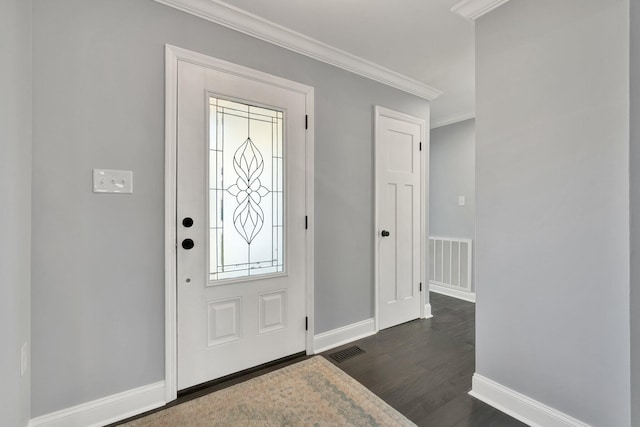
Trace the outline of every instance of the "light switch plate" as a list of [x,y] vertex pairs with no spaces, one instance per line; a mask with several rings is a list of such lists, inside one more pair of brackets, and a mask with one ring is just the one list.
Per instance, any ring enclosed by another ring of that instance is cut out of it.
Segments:
[[129,194],[133,193],[133,171],[94,169],[93,172],[93,191],[96,193],[118,193]]
[[465,196],[461,195],[462,196],[458,196],[458,206],[464,206],[466,201],[465,198]]

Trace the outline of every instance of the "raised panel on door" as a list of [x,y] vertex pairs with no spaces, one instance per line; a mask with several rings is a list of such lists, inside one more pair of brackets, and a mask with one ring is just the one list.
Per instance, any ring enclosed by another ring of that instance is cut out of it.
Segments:
[[381,264],[379,270],[379,281],[386,285],[380,287],[379,292],[380,303],[389,305],[394,304],[398,301],[398,292],[397,279],[398,275],[397,252],[398,247],[396,242],[397,238],[397,209],[398,187],[396,183],[387,183],[384,187],[386,203],[381,208],[383,211],[382,216],[384,219],[385,229],[390,235],[386,238],[390,242],[383,242],[388,244],[380,244],[380,258],[385,260],[384,264]]
[[397,289],[398,299],[405,300],[417,297],[417,290],[415,284],[420,281],[415,268],[414,252],[416,248],[413,242],[420,237],[415,235],[418,230],[414,230],[414,194],[415,190],[414,186],[405,184],[399,187],[400,191],[400,196],[396,207],[397,211],[398,222],[397,239],[396,243],[398,255],[397,260],[398,267],[396,285]]

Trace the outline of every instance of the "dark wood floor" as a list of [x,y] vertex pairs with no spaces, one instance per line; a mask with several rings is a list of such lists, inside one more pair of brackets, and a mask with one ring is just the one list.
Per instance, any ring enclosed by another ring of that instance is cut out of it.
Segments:
[[[475,304],[437,294],[431,293],[433,318],[413,321],[381,331],[377,334],[321,354],[369,389],[419,426],[448,427],[518,427],[526,425],[471,397],[467,393],[471,388],[471,378],[475,368]],[[307,358],[301,355],[248,373],[216,381],[182,396],[167,406],[172,406],[230,386]],[[338,363],[331,358],[330,354],[356,344],[366,352]]]
[[517,427],[526,425],[466,394],[471,388],[471,378],[475,368],[475,304],[437,294],[431,293],[431,302],[434,318],[414,321],[381,331],[377,334],[322,354],[332,361],[329,354],[355,344],[365,350],[365,353],[335,364],[418,425],[440,427]]

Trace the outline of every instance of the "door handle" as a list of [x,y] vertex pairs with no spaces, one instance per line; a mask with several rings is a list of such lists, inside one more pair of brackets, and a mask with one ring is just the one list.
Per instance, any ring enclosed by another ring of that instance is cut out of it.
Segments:
[[382,237],[386,237],[390,236],[390,232],[386,230],[382,230],[381,235]]
[[195,245],[193,240],[188,238],[182,241],[182,246],[185,250],[189,250],[193,248]]

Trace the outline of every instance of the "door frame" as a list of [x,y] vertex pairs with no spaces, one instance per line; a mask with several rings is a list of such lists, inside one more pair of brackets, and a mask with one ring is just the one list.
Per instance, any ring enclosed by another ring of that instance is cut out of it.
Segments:
[[428,282],[424,279],[428,278],[428,248],[426,244],[428,233],[428,224],[429,177],[427,173],[429,162],[430,141],[426,126],[427,120],[376,105],[374,109],[374,231],[374,275],[375,301],[374,316],[375,332],[379,332],[379,295],[380,291],[379,272],[380,255],[379,250],[379,234],[381,229],[379,209],[378,191],[381,184],[378,174],[377,160],[381,146],[381,136],[379,132],[379,122],[381,117],[386,117],[419,125],[422,148],[420,152],[420,181],[421,185],[420,194],[420,223],[421,227],[420,234],[420,281],[422,285],[422,291],[420,297],[420,318],[431,317],[430,309],[426,307],[427,302]]
[[164,215],[165,237],[164,241],[165,257],[165,401],[169,402],[177,398],[177,236],[176,196],[177,168],[177,93],[178,61],[181,60],[215,70],[276,86],[304,94],[306,99],[307,129],[306,133],[305,198],[308,228],[305,234],[306,255],[305,271],[306,314],[308,318],[308,327],[306,339],[306,354],[313,354],[314,308],[314,167],[314,88],[249,68],[167,44],[165,48],[165,201]]

